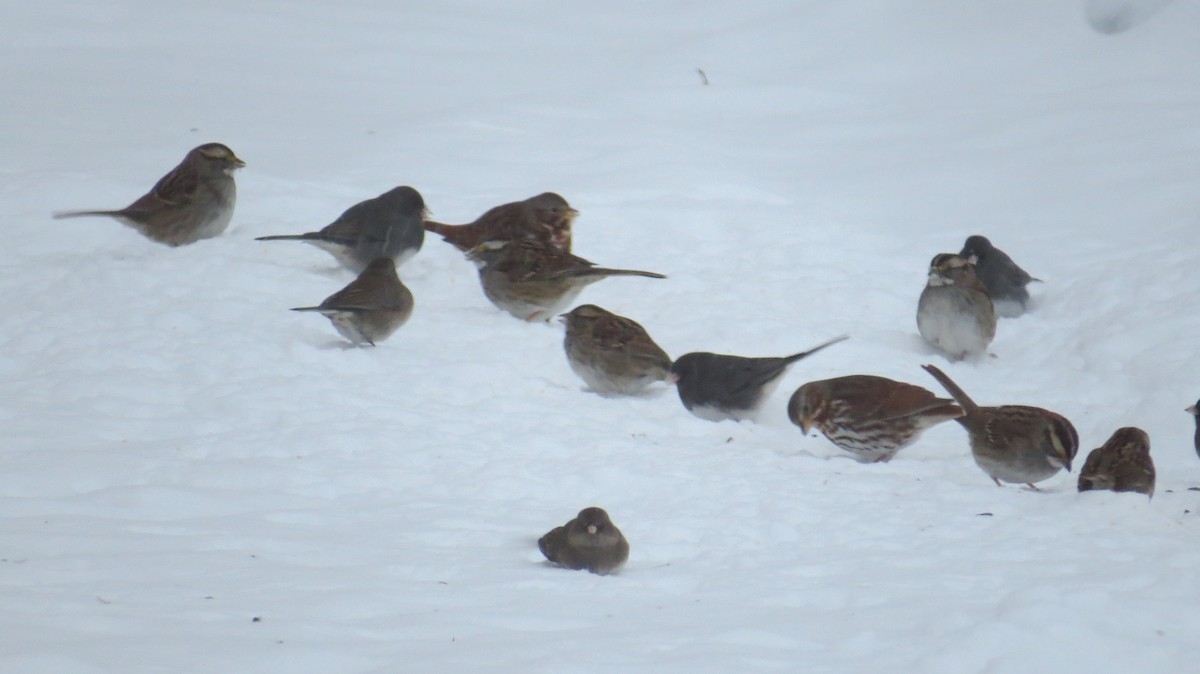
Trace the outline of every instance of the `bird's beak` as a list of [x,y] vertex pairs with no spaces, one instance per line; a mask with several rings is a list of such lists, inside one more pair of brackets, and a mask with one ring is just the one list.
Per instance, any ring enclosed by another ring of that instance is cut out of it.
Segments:
[[1199,414],[1198,413],[1197,407],[1198,406],[1194,405],[1185,409],[1185,412],[1195,415]]
[[670,373],[665,382],[669,385],[673,385],[677,384],[680,378],[677,373]]
[[588,533],[593,535],[597,533],[597,527],[593,524],[587,526],[587,531]]
[[560,314],[558,317],[559,321],[565,325],[568,321],[568,314],[563,313],[565,314]]
[[236,168],[242,168],[246,166],[246,163],[235,155],[232,158]]
[[812,418],[803,418],[799,420],[799,424],[802,430],[803,434],[807,436],[812,426],[813,422]]

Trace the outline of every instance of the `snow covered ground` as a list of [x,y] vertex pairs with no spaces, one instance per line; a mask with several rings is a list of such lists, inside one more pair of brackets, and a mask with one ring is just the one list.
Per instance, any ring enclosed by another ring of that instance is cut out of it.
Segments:
[[[593,671],[1180,672],[1195,669],[1200,650],[1200,471],[1186,408],[1200,395],[1193,353],[1199,333],[1200,3],[1190,0],[639,2],[210,2],[5,0],[0,25],[0,184],[7,236],[0,310],[0,671],[24,674],[123,672],[586,672]],[[671,388],[631,400],[592,395],[565,365],[559,326],[521,324],[484,301],[473,268],[436,236],[400,272],[418,300],[413,320],[377,349],[347,349],[324,319],[286,310],[320,301],[352,278],[314,247],[253,241],[254,236],[319,229],[350,205],[401,183],[417,187],[439,221],[466,222],[493,205],[552,189],[579,208],[575,252],[604,265],[662,271],[669,280],[608,279],[580,298],[641,321],[672,356],[695,350],[781,356],[845,332],[853,338],[794,366],[759,423],[709,423],[686,414]],[[1061,474],[1032,490],[995,486],[972,462],[962,428],[939,425],[888,465],[861,465],[786,421],[789,393],[809,379],[870,372],[938,389],[918,365],[941,365],[979,402],[1037,404],[1065,414],[1081,432],[1081,459],[1120,425],[1148,430],[1159,475],[1157,496],[1075,492],[1075,474]],[[982,232],[1039,278],[1034,313],[1002,322],[986,362],[948,365],[916,336],[915,309],[930,257]],[[224,141],[245,160],[234,223],[224,237],[168,250],[109,220],[50,221],[55,209],[125,206],[197,144]],[[542,563],[534,539],[590,504],[606,507],[633,547],[625,572],[606,578]]]

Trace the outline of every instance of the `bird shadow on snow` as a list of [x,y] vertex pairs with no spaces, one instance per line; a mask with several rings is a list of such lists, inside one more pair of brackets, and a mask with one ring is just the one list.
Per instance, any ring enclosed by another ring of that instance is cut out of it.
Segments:
[[1113,35],[1125,32],[1143,23],[1175,0],[1086,0],[1084,4],[1085,16],[1090,27],[1097,32],[1106,35]]

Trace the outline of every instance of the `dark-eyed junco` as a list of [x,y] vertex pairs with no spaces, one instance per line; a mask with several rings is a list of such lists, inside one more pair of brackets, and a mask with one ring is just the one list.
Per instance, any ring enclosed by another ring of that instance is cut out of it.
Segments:
[[787,368],[792,364],[835,343],[845,340],[848,336],[841,336],[803,352],[784,357],[745,357],[704,352],[688,353],[678,358],[672,366],[672,372],[677,379],[677,390],[683,406],[697,416],[712,421],[728,419],[741,420],[753,417],[767,397],[774,391]]
[[1092,451],[1087,458],[1079,476],[1078,491],[1099,490],[1109,490],[1119,492],[1137,492],[1153,497],[1156,475],[1153,461],[1150,454],[1150,440],[1148,434],[1136,427],[1123,427],[1114,432],[1104,445]]
[[220,143],[207,143],[190,150],[181,163],[159,180],[150,191],[123,209],[57,212],[53,215],[57,219],[91,216],[106,216],[114,218],[150,239],[171,246],[179,246],[220,235],[230,223],[236,200],[236,185],[231,173],[246,165],[230,148]]
[[813,426],[819,429],[829,441],[852,455],[861,462],[887,462],[901,449],[913,443],[930,426],[962,416],[963,410],[951,400],[937,397],[931,392],[919,386],[871,375],[851,375],[806,383],[795,391],[788,404],[788,416],[806,435]]
[[399,186],[377,197],[363,201],[347,209],[332,223],[318,231],[295,235],[277,235],[258,237],[259,241],[284,240],[298,240],[314,245],[331,254],[345,267],[357,273],[361,271],[373,260],[379,257],[390,257],[398,267],[417,253],[423,245],[425,233],[422,223],[426,211],[423,199],[417,190],[408,186]]
[[564,347],[570,367],[593,390],[602,394],[632,395],[641,391],[654,382],[667,380],[670,376],[671,359],[639,323],[591,304],[584,304],[561,316],[566,328]]
[[562,251],[548,243],[531,239],[522,239],[513,241],[488,241],[477,246],[468,253],[468,257],[477,265],[482,288],[488,299],[496,306],[523,320],[548,320],[565,308],[576,298],[585,286],[611,276],[639,276],[653,278],[666,278],[660,273],[632,270],[601,268],[584,259]]
[[963,409],[964,415],[956,419],[968,432],[972,455],[978,466],[999,486],[1004,482],[1024,484],[1036,489],[1034,483],[1050,478],[1064,468],[1069,472],[1078,448],[1078,435],[1072,424],[1060,414],[1041,408],[1021,405],[979,406],[941,370],[932,365],[923,365],[924,369],[942,384]]
[[357,278],[341,290],[328,297],[319,306],[296,308],[292,311],[316,311],[326,316],[341,335],[356,345],[367,344],[374,345],[390,336],[410,318],[414,307],[413,293],[399,280],[393,260],[389,256],[374,259]]
[[538,540],[539,549],[548,560],[558,565],[571,569],[585,569],[593,573],[603,575],[616,572],[623,566],[629,556],[629,545],[620,531],[611,521],[606,511],[598,507],[584,508],[574,519],[562,526],[554,528]]
[[977,277],[971,264],[964,258],[951,254],[938,254],[931,262],[927,284],[919,299],[917,317],[919,333],[928,343],[942,351],[952,360],[984,354],[995,335],[997,323],[993,305],[983,285]]
[[1188,407],[1185,411],[1193,415],[1196,425],[1193,442],[1198,456],[1200,456],[1200,400],[1194,405]]
[[980,235],[974,235],[967,238],[963,248],[959,255],[974,265],[976,273],[992,300],[997,314],[1006,317],[1015,317],[1025,313],[1030,297],[1026,287],[1030,282],[1039,280],[1032,277],[1012,260],[1005,252],[993,246],[989,239]]
[[534,239],[548,243],[565,252],[570,252],[572,223],[578,214],[559,194],[548,192],[523,200],[500,205],[488,210],[472,223],[461,225],[449,225],[431,221],[425,221],[425,228],[436,233],[460,250],[466,252],[487,241],[509,241],[521,239]]

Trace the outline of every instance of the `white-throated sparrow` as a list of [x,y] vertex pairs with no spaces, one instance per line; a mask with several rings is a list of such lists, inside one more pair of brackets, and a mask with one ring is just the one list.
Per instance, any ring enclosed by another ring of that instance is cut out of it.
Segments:
[[363,201],[347,209],[336,220],[319,231],[296,235],[277,235],[258,237],[259,241],[282,240],[299,240],[316,246],[331,254],[345,267],[358,274],[373,260],[380,257],[390,257],[398,267],[417,253],[422,246],[425,234],[423,219],[426,211],[423,199],[417,190],[408,186],[399,186],[377,197]]
[[685,408],[700,418],[713,421],[729,419],[739,420],[752,418],[778,385],[781,378],[790,365],[848,337],[840,336],[803,352],[784,357],[745,357],[704,352],[694,352],[683,355],[674,362],[671,371],[676,378],[679,397]]
[[922,365],[942,385],[963,409],[964,415],[956,419],[968,432],[972,454],[976,463],[998,486],[1003,482],[1025,484],[1036,489],[1034,483],[1050,478],[1064,468],[1069,472],[1078,448],[1078,435],[1072,424],[1061,415],[1041,408],[1021,405],[979,406],[941,370],[932,365]]
[[357,278],[341,290],[328,297],[319,306],[296,308],[292,311],[316,311],[326,316],[341,335],[356,345],[368,344],[373,346],[391,335],[409,319],[414,307],[414,299],[410,290],[402,283],[397,274],[394,261],[389,256],[374,259]]
[[643,327],[635,321],[590,304],[584,304],[561,316],[566,328],[564,347],[570,367],[595,391],[602,394],[632,395],[641,391],[654,382],[667,380],[670,376],[671,360],[664,350],[655,343]]
[[985,236],[974,235],[967,238],[959,256],[968,260],[975,268],[976,274],[985,287],[999,316],[1016,317],[1024,313],[1027,307],[1030,297],[1026,287],[1030,282],[1039,280],[1032,277],[1012,260],[1005,252],[995,247]]
[[667,278],[661,274],[643,271],[601,268],[584,259],[562,251],[548,243],[532,239],[522,239],[513,241],[487,241],[468,252],[468,258],[477,265],[482,288],[488,299],[496,306],[523,320],[549,320],[572,302],[585,286],[611,276],[639,276],[653,278]]
[[533,239],[552,244],[561,251],[571,252],[571,229],[573,221],[578,215],[578,211],[570,207],[566,200],[558,194],[547,192],[524,200],[500,205],[488,210],[472,223],[461,225],[449,225],[431,221],[424,222],[425,228],[442,236],[444,240],[465,252],[487,241],[509,241],[521,239]]
[[236,187],[232,173],[246,164],[222,143],[207,143],[189,151],[182,162],[160,179],[150,191],[123,209],[57,212],[53,217],[57,219],[91,216],[107,216],[117,219],[152,240],[171,246],[179,246],[220,235],[230,224],[236,200]]
[[943,351],[952,361],[983,354],[995,336],[997,321],[992,302],[969,262],[960,256],[951,254],[938,254],[931,262],[927,284],[920,296],[917,313],[917,322],[920,335],[930,344]]
[[1150,440],[1148,434],[1136,427],[1123,427],[1114,432],[1104,445],[1092,451],[1088,456],[1079,474],[1078,491],[1105,490],[1120,492],[1137,492],[1153,497],[1156,475],[1153,461],[1150,454]]
[[963,410],[951,400],[936,397],[933,393],[919,386],[872,375],[852,375],[810,382],[798,388],[789,400],[788,416],[806,435],[813,426],[819,429],[829,441],[852,455],[861,462],[887,462],[901,449],[911,444],[928,428],[939,423],[962,416]]
[[628,559],[629,545],[621,532],[611,521],[606,511],[598,507],[589,507],[580,511],[576,517],[565,524],[551,530],[538,540],[538,548],[548,560],[562,567],[578,570],[585,569],[595,574],[606,575],[618,571]]

